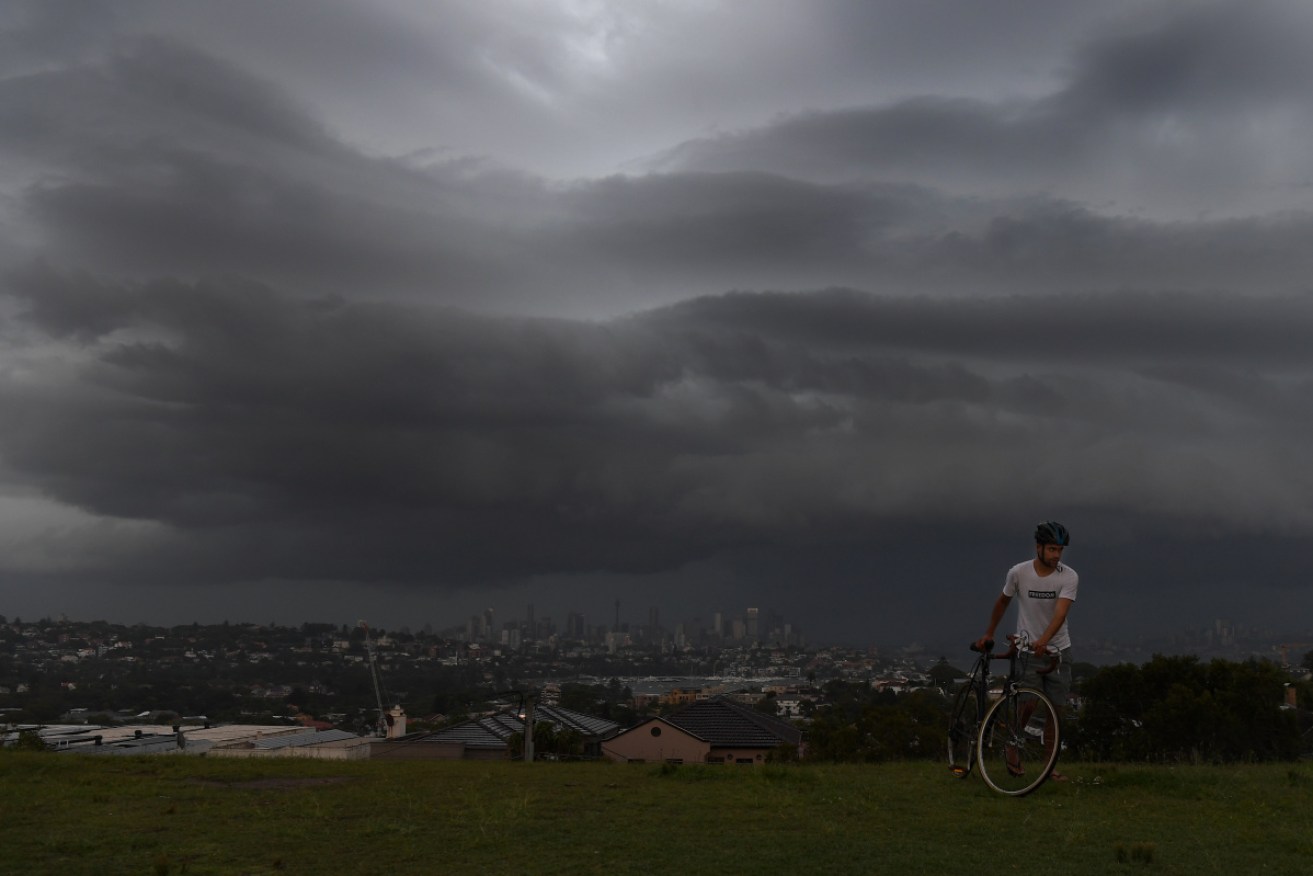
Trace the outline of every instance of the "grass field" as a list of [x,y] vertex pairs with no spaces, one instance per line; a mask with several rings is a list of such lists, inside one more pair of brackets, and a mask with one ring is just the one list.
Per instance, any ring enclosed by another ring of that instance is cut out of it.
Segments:
[[1020,873],[1313,874],[1313,763],[1222,767],[1068,766],[1069,783],[1051,783],[1026,799],[999,798],[974,777],[961,782],[937,764],[732,767],[559,763],[234,761],[187,757],[124,758],[0,752],[0,872],[32,874],[480,873],[485,874],[708,874],[769,873],[878,874]]

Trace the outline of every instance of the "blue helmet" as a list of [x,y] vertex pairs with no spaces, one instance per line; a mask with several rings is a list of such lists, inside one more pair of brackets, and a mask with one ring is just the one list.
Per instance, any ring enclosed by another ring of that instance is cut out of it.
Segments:
[[1035,542],[1040,545],[1053,544],[1065,547],[1070,544],[1070,536],[1066,528],[1061,524],[1055,521],[1047,521],[1039,524],[1035,531]]

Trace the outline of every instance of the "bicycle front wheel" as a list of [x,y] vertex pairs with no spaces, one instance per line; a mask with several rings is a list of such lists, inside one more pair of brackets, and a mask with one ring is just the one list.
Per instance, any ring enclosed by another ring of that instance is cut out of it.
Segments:
[[969,681],[958,693],[951,711],[947,742],[948,762],[951,772],[959,778],[966,778],[974,767],[980,710],[979,705],[979,696],[976,684]]
[[1042,691],[1032,688],[1018,687],[991,705],[981,725],[977,745],[977,755],[982,777],[991,788],[1006,795],[1021,796],[1030,793],[1042,784],[1054,770],[1060,747],[1060,725],[1057,711],[1052,702]]

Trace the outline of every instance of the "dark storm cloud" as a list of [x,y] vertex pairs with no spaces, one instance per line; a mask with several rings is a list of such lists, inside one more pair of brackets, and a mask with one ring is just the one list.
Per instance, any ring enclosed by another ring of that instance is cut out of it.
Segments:
[[984,299],[906,298],[879,297],[838,290],[813,294],[738,294],[686,302],[648,316],[652,321],[675,319],[686,325],[788,339],[802,347],[832,351],[886,349],[982,361],[1070,363],[1131,368],[1165,363],[1210,365],[1243,364],[1301,371],[1313,364],[1313,350],[1300,343],[1313,326],[1313,299],[1306,297],[1260,298],[1224,293],[1134,292]]
[[[1064,314],[1042,300],[1015,298],[983,303],[888,299],[847,292],[802,295],[732,295],[602,324],[482,317],[452,310],[300,299],[243,280],[98,286],[85,277],[36,270],[15,280],[30,324],[55,337],[75,338],[90,355],[65,382],[5,389],[3,404],[12,417],[0,448],[12,471],[54,498],[102,517],[144,520],[165,528],[120,574],[196,577],[379,578],[452,585],[535,573],[670,570],[726,550],[855,543],[913,520],[965,520],[985,510],[1016,516],[1043,499],[1046,480],[1025,486],[1036,442],[1064,446],[1070,507],[1107,508],[1148,487],[1136,513],[1214,525],[1249,527],[1255,489],[1270,498],[1291,490],[1290,472],[1256,458],[1227,458],[1228,475],[1200,490],[1192,481],[1219,461],[1181,453],[1184,438],[1210,454],[1241,434],[1257,450],[1294,449],[1302,433],[1280,413],[1307,396],[1309,307],[1297,301],[1126,295],[1076,303]],[[1229,356],[1248,360],[1263,394],[1208,377],[1208,367]],[[1171,375],[1143,369],[1155,343],[1181,365]],[[1228,346],[1236,321],[1279,326]],[[1129,340],[1121,327],[1138,323],[1158,329]],[[1138,459],[1120,452],[1134,430]],[[1081,320],[1113,309],[1121,320]],[[1188,304],[1191,319],[1171,321]]]
[[[1001,571],[1038,516],[1067,519],[1090,559],[1077,565],[1109,594],[1217,601],[1246,573],[1237,559],[1254,540],[1253,575],[1289,595],[1313,514],[1305,439],[1313,400],[1313,214],[1309,213],[1307,13],[1298,5],[1028,4],[960,8],[947,24],[939,6],[763,3],[749,19],[734,7],[583,8],[567,4],[239,4],[239,14],[144,1],[99,9],[94,26],[58,26],[71,7],[25,3],[1,14],[0,103],[0,511],[5,569],[36,581],[391,586],[390,595],[558,586],[572,594],[615,587],[824,599],[842,615],[878,591],[893,622],[919,623]],[[535,176],[554,165],[660,169],[660,173]],[[1173,575],[1134,562],[1153,546],[1177,556]],[[543,163],[516,170],[505,158],[541,154]],[[1057,42],[1018,51],[1051,31]],[[304,40],[279,38],[300,21]]]
[[1117,116],[1142,114],[1168,118],[1230,110],[1248,110],[1305,106],[1307,99],[1306,85],[1313,72],[1313,61],[1306,50],[1304,35],[1311,11],[1303,3],[1261,2],[1250,4],[1199,3],[1160,23],[1125,25],[1090,41],[1078,55],[1062,100],[1091,113],[1091,127],[1114,120]]
[[892,104],[790,114],[766,126],[685,142],[657,162],[662,168],[720,171],[750,169],[824,181],[859,179],[896,180],[943,187],[950,191],[991,195],[1010,190],[1039,190],[1120,209],[1185,212],[1246,210],[1293,206],[1276,191],[1308,182],[1313,166],[1290,138],[1307,136],[1313,127],[1306,96],[1313,81],[1313,64],[1305,48],[1310,21],[1309,9],[1284,2],[1257,5],[1201,4],[1160,20],[1093,38],[1068,71],[1066,84],[1045,96],[997,100],[928,96],[908,98]]
[[[42,234],[47,247],[81,266],[127,274],[242,272],[358,291],[372,277],[387,292],[443,280],[451,287],[497,276],[497,270],[479,224],[486,220],[468,199],[433,178],[386,162],[371,161],[342,147],[274,88],[204,55],[158,40],[137,41],[105,65],[21,77],[0,83],[0,140],[16,158],[49,168],[22,190],[17,221]],[[86,119],[100,117],[105,123],[87,128]]]
[[[245,274],[320,292],[379,297],[403,294],[501,310],[607,315],[730,288],[804,288],[839,285],[894,291],[939,290],[961,293],[1072,291],[1125,287],[1231,286],[1251,291],[1289,292],[1309,274],[1313,220],[1302,214],[1181,224],[1106,216],[1075,204],[1043,198],[966,199],[911,185],[817,183],[760,173],[697,173],[611,178],[562,186],[451,162],[420,169],[361,155],[335,140],[279,90],[224,63],[159,39],[127,45],[107,64],[26,76],[0,83],[0,140],[16,158],[50,168],[25,186],[12,203],[13,221],[45,256],[78,268],[132,276]],[[105,124],[85,126],[100,111]]]
[[1286,292],[1303,291],[1312,261],[1306,243],[1313,240],[1313,218],[1306,214],[1183,223],[1108,217],[1073,204],[1042,199],[974,200],[949,198],[917,187],[814,185],[765,175],[727,174],[674,174],[635,180],[619,179],[577,189],[571,200],[571,224],[555,235],[563,252],[581,252],[591,267],[616,262],[644,277],[655,291],[679,279],[683,290],[714,291],[714,284],[761,288],[840,284],[898,292],[941,291],[975,294],[1024,291],[1078,293],[1095,289],[1200,287]]

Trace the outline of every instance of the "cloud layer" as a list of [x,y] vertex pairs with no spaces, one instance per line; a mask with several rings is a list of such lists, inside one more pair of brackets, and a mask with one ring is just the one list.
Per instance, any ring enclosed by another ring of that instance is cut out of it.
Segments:
[[[770,598],[825,636],[936,626],[945,596],[983,607],[1037,518],[1062,517],[1080,534],[1081,570],[1101,597],[1086,616],[1116,627],[1113,603],[1152,588],[1154,605],[1192,599],[1199,620],[1245,611],[1234,594],[1250,584],[1269,588],[1267,624],[1310,599],[1293,577],[1313,525],[1312,472],[1304,446],[1313,387],[1309,188],[1308,15],[1300,4],[1121,5],[1096,15],[1074,4],[1006,4],[980,36],[991,53],[912,62],[910,45],[968,45],[964,37],[898,4],[862,6],[767,3],[750,23],[739,10],[675,5],[589,14],[575,7],[449,4],[439,29],[422,6],[329,4],[312,28],[319,51],[287,51],[265,31],[300,7],[254,8],[241,27],[144,1],[117,6],[96,26],[68,26],[53,4],[17,4],[0,21],[8,51],[0,71],[0,518],[9,532],[0,566],[14,583],[52,582],[84,597],[147,584],[173,588],[180,619],[207,594],[263,581],[336,588],[331,613],[383,591],[405,617],[424,599],[494,600],[500,592],[598,601],[653,585],[715,590],[725,601]],[[1002,53],[1040,6],[1051,40],[1025,58]],[[406,119],[425,105],[462,137],[415,150],[428,129]],[[335,50],[376,62],[351,91],[327,63]],[[717,36],[738,27],[754,53],[711,55]],[[645,113],[642,145],[620,129]],[[546,150],[540,166],[523,157],[535,135]],[[591,145],[565,149],[571,124]],[[869,59],[857,32],[884,48]]]

